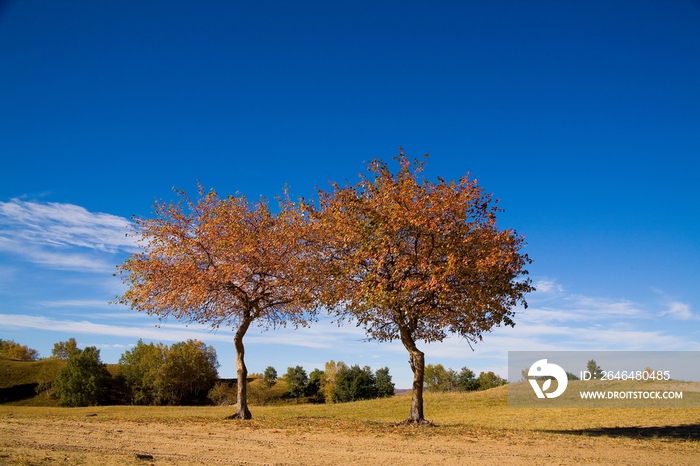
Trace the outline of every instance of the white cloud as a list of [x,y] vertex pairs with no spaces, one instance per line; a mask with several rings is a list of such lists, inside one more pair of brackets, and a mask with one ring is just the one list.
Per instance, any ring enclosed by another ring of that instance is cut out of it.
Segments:
[[[453,335],[440,343],[419,346],[432,360],[451,359],[457,361],[506,358],[507,351],[541,350],[554,351],[583,350],[657,350],[661,351],[680,350],[700,350],[700,342],[687,339],[665,328],[659,328],[657,315],[628,300],[616,300],[565,293],[561,287],[555,291],[554,281],[548,281],[545,288],[551,295],[533,296],[532,302],[547,304],[516,310],[515,327],[500,327],[483,335],[483,341],[473,345],[473,353],[465,340]],[[664,313],[674,318],[687,320],[695,318],[688,305],[670,300]]]
[[80,206],[69,204],[28,202],[13,198],[10,202],[0,202],[0,225],[4,225],[3,236],[17,240],[23,243],[47,245],[56,247],[74,246],[98,250],[111,253],[134,249],[134,240],[126,235],[130,222],[122,217],[104,213],[93,213]]
[[645,312],[636,307],[634,303],[628,300],[614,301],[602,298],[581,296],[572,294],[566,299],[572,303],[572,307],[575,312],[588,312],[590,317],[595,318],[610,318],[633,317],[648,317]]
[[127,349],[136,346],[135,344],[123,345],[125,344],[96,344],[87,346],[95,346],[98,348],[105,349],[109,349],[113,348],[118,349]]
[[94,323],[86,320],[80,321],[61,320],[40,316],[13,314],[0,314],[0,326],[7,328],[40,330],[93,335],[106,335],[110,336],[172,341],[182,341],[191,338],[203,339],[204,334],[208,339],[221,340],[231,340],[194,328],[157,328],[153,325],[149,326],[122,326]]
[[[187,326],[181,323],[170,324],[166,322],[158,325],[124,326],[94,323],[86,320],[78,321],[62,320],[45,317],[19,314],[0,314],[0,327],[7,328],[62,332],[92,335],[104,335],[137,339],[141,338],[150,340],[178,342],[190,339],[199,339],[206,342],[213,341],[232,342],[233,333],[225,329],[221,331],[212,331],[207,327],[196,325]],[[335,327],[324,324],[302,329],[282,328],[266,331],[251,327],[245,338],[247,344],[282,345],[321,349],[333,348],[344,343],[356,341],[365,334],[352,326]],[[329,333],[330,328],[335,329]]]
[[542,279],[535,282],[534,287],[536,288],[536,292],[542,293],[559,292],[563,292],[564,290],[562,286],[557,284],[554,280]]
[[107,301],[97,300],[59,300],[57,301],[40,301],[37,303],[39,306],[56,308],[113,308],[114,306]]
[[563,295],[554,301],[550,300],[544,301],[549,305],[543,306],[532,305],[526,310],[518,310],[516,322],[526,323],[581,322],[595,323],[635,319],[642,319],[652,317],[649,313],[642,310],[632,302],[627,300],[613,301],[602,298],[597,298],[571,294],[572,295]]
[[22,243],[18,241],[0,236],[0,252],[5,252],[15,254],[20,256],[27,260],[45,268],[57,270],[65,270],[88,271],[92,272],[112,270],[115,265],[95,254],[88,254],[72,252],[51,250],[47,248],[36,245]]
[[689,304],[677,300],[672,298],[663,291],[653,287],[653,291],[662,296],[662,301],[666,309],[658,315],[663,316],[668,316],[673,319],[682,321],[695,320],[700,320],[700,316],[693,313]]
[[668,309],[660,315],[668,315],[673,318],[679,320],[687,321],[688,320],[700,320],[700,317],[692,313],[689,305],[678,301],[672,301],[668,303]]
[[89,271],[105,271],[113,269],[112,255],[136,250],[134,238],[127,236],[129,221],[121,217],[103,213],[92,213],[82,207],[70,204],[29,202],[16,199],[6,202],[0,202],[0,251],[18,255],[24,259],[49,269]]

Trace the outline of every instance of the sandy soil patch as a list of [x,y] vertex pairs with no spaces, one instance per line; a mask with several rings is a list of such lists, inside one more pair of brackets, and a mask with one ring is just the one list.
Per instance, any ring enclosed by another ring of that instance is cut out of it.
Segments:
[[695,441],[598,437],[518,431],[470,431],[465,428],[441,428],[382,427],[375,429],[357,424],[307,421],[301,426],[272,427],[234,421],[209,422],[203,421],[150,422],[100,419],[99,415],[76,419],[55,418],[37,419],[7,416],[0,419],[0,464],[194,465],[199,464],[262,465],[310,465],[314,464],[373,465],[457,465],[470,464],[493,465],[561,465],[584,464],[627,465],[700,465],[700,442]]

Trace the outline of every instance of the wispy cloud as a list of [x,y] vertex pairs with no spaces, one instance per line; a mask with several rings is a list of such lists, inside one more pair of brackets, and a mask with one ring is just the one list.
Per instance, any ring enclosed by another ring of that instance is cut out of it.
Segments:
[[9,238],[0,236],[0,252],[8,253],[21,256],[24,259],[45,268],[57,270],[70,270],[91,272],[108,270],[114,267],[110,262],[96,254],[83,253],[65,250],[61,251],[47,247],[34,244],[23,243],[19,240],[14,238]]
[[83,207],[71,204],[51,203],[38,203],[13,199],[8,202],[0,202],[0,223],[3,227],[3,236],[20,240],[24,243],[58,246],[74,246],[114,253],[134,249],[134,240],[125,235],[130,222],[122,217],[104,213],[91,213]]
[[153,326],[122,326],[96,323],[85,320],[77,321],[55,319],[42,316],[37,316],[17,314],[0,314],[0,326],[7,328],[39,330],[89,335],[104,335],[108,336],[138,338],[169,341],[181,341],[193,338],[198,338],[202,339],[201,335],[207,335],[207,339],[222,340],[231,340],[193,328],[157,328]]
[[90,309],[99,308],[113,308],[114,306],[107,301],[97,300],[58,300],[54,301],[40,301],[36,303],[40,306],[55,308],[92,308]]
[[555,280],[545,279],[539,279],[534,284],[537,293],[563,292],[564,288],[561,285],[557,284]]
[[660,315],[667,315],[675,319],[684,321],[691,320],[700,320],[700,316],[698,316],[691,312],[691,308],[688,304],[677,301],[672,301],[668,303],[668,308]]
[[602,298],[590,297],[573,294],[561,294],[557,299],[544,301],[544,305],[538,306],[536,300],[532,300],[534,305],[530,307],[525,311],[519,311],[519,322],[526,323],[546,323],[604,322],[634,319],[642,319],[651,317],[651,314],[641,309],[633,302],[626,300],[614,301]]
[[[186,326],[180,323],[136,326],[101,324],[86,320],[76,321],[56,319],[40,316],[17,314],[0,314],[0,327],[18,329],[26,329],[90,335],[100,335],[131,338],[135,340],[141,338],[149,340],[177,342],[189,339],[199,339],[206,342],[215,341],[232,342],[233,336],[230,331],[213,331],[207,327],[197,326]],[[263,332],[251,327],[246,337],[247,344],[282,345],[321,349],[334,348],[341,344],[361,339],[363,334],[353,326],[338,327],[332,332],[328,332],[330,325],[320,325],[297,330],[290,328],[282,328]]]
[[131,344],[127,345],[121,344],[97,344],[89,346],[96,346],[97,348],[106,349],[113,349],[111,348],[120,349],[128,349],[133,347],[137,345],[135,344]]
[[[483,341],[473,345],[473,350],[465,340],[452,335],[441,343],[419,346],[432,361],[444,359],[463,360],[506,357],[507,351],[530,350],[560,351],[565,350],[625,350],[632,351],[653,349],[661,351],[680,350],[700,350],[700,342],[686,338],[664,328],[659,328],[658,321],[659,314],[628,300],[616,300],[569,293],[550,280],[542,293],[550,296],[534,296],[531,300],[535,305],[525,309],[517,309],[515,328],[501,327],[483,335]],[[662,314],[680,320],[696,319],[689,305],[677,301],[667,300]]]
[[109,259],[112,255],[134,251],[135,247],[134,238],[127,236],[129,221],[122,217],[104,213],[93,213],[82,207],[70,204],[50,203],[40,203],[13,199],[8,202],[0,202],[0,251],[17,255],[42,267],[61,270],[102,271],[110,269],[115,265]]
[[693,313],[690,305],[673,298],[660,289],[655,288],[652,290],[661,296],[661,301],[665,308],[659,315],[662,316],[667,316],[673,319],[682,321],[695,320],[700,320],[700,316]]

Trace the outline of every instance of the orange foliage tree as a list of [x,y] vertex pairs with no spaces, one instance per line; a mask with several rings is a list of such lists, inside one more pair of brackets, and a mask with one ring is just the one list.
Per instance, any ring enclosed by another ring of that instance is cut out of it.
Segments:
[[441,341],[450,333],[458,334],[471,342],[481,341],[482,333],[502,324],[513,326],[513,307],[520,303],[527,306],[523,294],[533,290],[530,279],[519,279],[528,272],[522,268],[531,260],[519,251],[524,245],[523,237],[508,229],[500,230],[496,224],[497,203],[466,175],[457,182],[440,179],[436,182],[422,180],[423,163],[410,163],[402,151],[397,158],[400,165],[398,173],[393,175],[385,163],[375,159],[368,167],[371,179],[361,175],[359,183],[342,187],[335,184],[331,193],[321,192],[319,214],[315,221],[316,232],[327,246],[326,260],[325,303],[341,317],[354,319],[365,328],[368,338],[383,341],[399,339],[408,351],[410,366],[414,375],[411,410],[407,422],[423,423],[424,353],[416,346],[418,341],[430,342]]
[[247,369],[245,365],[243,337],[254,322],[265,329],[285,324],[304,325],[316,310],[314,289],[309,279],[313,275],[303,231],[306,223],[304,209],[292,203],[286,195],[280,199],[280,213],[272,213],[264,199],[250,204],[244,196],[230,196],[222,199],[213,191],[205,192],[200,185],[198,200],[193,200],[183,191],[177,191],[181,199],[176,203],[155,202],[155,219],[135,218],[134,234],[142,251],[133,255],[117,268],[123,281],[130,288],[117,300],[133,309],[164,318],[171,316],[179,320],[209,324],[214,328],[230,326],[234,332],[237,373],[237,408],[231,418],[250,419],[251,415],[247,405]]

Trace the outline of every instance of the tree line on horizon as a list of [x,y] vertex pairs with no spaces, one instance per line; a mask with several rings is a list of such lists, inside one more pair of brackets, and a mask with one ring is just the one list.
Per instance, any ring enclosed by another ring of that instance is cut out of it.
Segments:
[[444,392],[467,391],[476,391],[485,390],[502,386],[508,384],[507,379],[502,378],[491,371],[486,372],[482,371],[478,376],[471,370],[463,366],[459,372],[457,372],[451,368],[445,369],[442,364],[428,364],[425,368],[425,386],[428,391],[433,393]]
[[[49,358],[66,362],[61,366],[51,365],[43,368],[36,392],[57,399],[62,406],[86,406],[104,404],[161,405],[199,404],[232,405],[237,404],[237,380],[219,378],[217,369],[219,365],[215,349],[195,339],[167,346],[162,343],[145,343],[141,339],[129,350],[125,351],[110,371],[100,358],[100,350],[93,346],[79,348],[75,337],[70,339],[55,343]],[[254,404],[261,405],[284,403],[293,400],[309,403],[340,403],[394,396],[394,385],[388,366],[372,371],[369,366],[350,365],[332,360],[325,363],[324,370],[315,369],[308,374],[302,366],[289,367],[281,377],[273,366],[268,366],[263,373],[250,373],[248,379],[249,397]],[[505,380],[491,372],[481,372],[478,377],[464,366],[459,373],[440,365],[427,364],[426,369],[425,389],[431,392],[464,391],[484,390],[506,384]],[[8,343],[0,348],[15,348],[10,351],[0,351],[0,355],[22,361],[33,362],[38,360],[38,352],[11,340],[0,340]],[[30,351],[20,352],[17,347]],[[32,357],[13,357],[19,355]]]
[[28,347],[28,346],[17,343],[13,340],[8,340],[0,339],[0,356],[4,356],[13,359],[25,361],[35,361],[39,359],[39,353],[34,349]]
[[[63,366],[44,366],[36,392],[58,399],[62,406],[86,406],[102,404],[163,405],[202,404],[231,405],[237,402],[237,381],[219,379],[218,370],[219,365],[215,349],[195,339],[169,345],[161,343],[145,343],[140,339],[133,348],[124,352],[110,373],[100,358],[100,350],[93,346],[79,348],[74,337],[54,344],[50,359],[65,361]],[[393,396],[394,388],[387,366],[372,372],[370,366],[348,365],[342,362],[329,361],[325,365],[325,371],[315,369],[308,375],[302,366],[289,367],[283,376],[279,377],[274,367],[268,366],[263,374],[252,373],[248,378],[253,401],[261,405],[283,402],[290,399],[313,403],[337,403]],[[11,342],[0,355],[28,362],[37,361],[36,350],[20,353],[17,348],[30,348]],[[34,358],[20,357],[16,355],[32,355]]]

